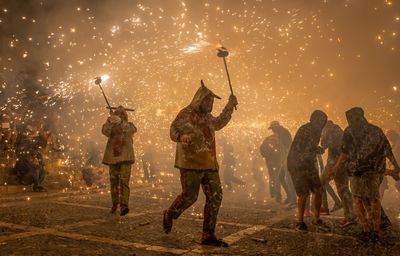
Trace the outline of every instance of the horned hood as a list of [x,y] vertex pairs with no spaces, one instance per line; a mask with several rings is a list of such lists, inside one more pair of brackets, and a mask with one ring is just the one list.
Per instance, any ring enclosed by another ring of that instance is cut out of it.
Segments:
[[214,93],[204,85],[203,81],[201,79],[201,86],[196,92],[189,106],[193,108],[196,111],[200,112],[200,106],[202,102],[206,97],[210,95],[218,99],[222,99]]

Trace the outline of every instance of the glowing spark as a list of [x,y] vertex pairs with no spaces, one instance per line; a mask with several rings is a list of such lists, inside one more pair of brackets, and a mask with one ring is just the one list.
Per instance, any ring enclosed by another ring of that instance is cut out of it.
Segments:
[[186,54],[191,54],[199,52],[205,47],[210,45],[211,44],[206,41],[203,40],[199,42],[192,45],[186,47],[181,50]]
[[105,74],[106,75],[102,75],[101,78],[104,82],[105,81],[109,79],[110,78],[109,75]]

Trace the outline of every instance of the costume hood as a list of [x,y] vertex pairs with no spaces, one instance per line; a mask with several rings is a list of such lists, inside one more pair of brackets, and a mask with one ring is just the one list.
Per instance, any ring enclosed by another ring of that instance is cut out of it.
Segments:
[[200,112],[200,107],[202,102],[206,97],[210,95],[214,97],[214,98],[221,99],[221,98],[214,93],[204,85],[203,81],[201,79],[201,86],[196,92],[189,106],[193,108],[196,111]]

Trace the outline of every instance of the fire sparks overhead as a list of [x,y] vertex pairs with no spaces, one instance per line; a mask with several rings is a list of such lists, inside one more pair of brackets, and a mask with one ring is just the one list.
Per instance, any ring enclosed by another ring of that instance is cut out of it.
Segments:
[[[214,105],[219,112],[230,94],[221,60],[216,57],[216,45],[220,43],[230,50],[228,61],[233,86],[240,102],[229,132],[233,132],[250,123],[261,128],[272,119],[279,119],[294,132],[314,108],[324,109],[333,120],[345,125],[343,111],[355,105],[365,107],[370,119],[388,128],[399,128],[400,96],[396,90],[400,81],[399,62],[399,3],[385,0],[363,1],[280,1],[250,0],[230,1],[226,0],[208,1],[155,0],[151,1],[43,1],[35,0],[23,4],[18,1],[2,1],[0,8],[1,55],[0,57],[0,109],[15,111],[20,119],[48,115],[65,140],[100,138],[99,127],[108,114],[101,93],[92,83],[94,77],[106,74],[110,78],[103,85],[112,106],[122,105],[137,109],[130,116],[139,128],[139,136],[146,137],[154,136],[167,141],[169,124],[180,108],[188,104],[201,79],[219,95],[223,96],[222,102]],[[28,99],[35,99],[41,103],[40,107],[27,106]]]

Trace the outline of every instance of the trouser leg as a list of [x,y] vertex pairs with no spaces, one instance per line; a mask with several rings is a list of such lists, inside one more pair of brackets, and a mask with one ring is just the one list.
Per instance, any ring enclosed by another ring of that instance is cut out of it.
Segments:
[[128,206],[129,201],[130,191],[129,183],[131,172],[131,164],[127,164],[123,163],[125,164],[120,164],[120,180],[121,200],[121,204],[127,206]]
[[279,171],[278,177],[280,185],[282,186],[286,194],[287,199],[289,202],[290,194],[290,193],[288,185],[285,179],[285,170],[284,166],[282,166]]
[[119,189],[118,191],[119,183],[119,172],[120,174],[119,166],[117,165],[109,165],[110,184],[110,189],[112,202],[113,206],[114,206],[118,205],[119,201]]
[[36,166],[33,169],[32,176],[33,174],[33,181],[34,187],[33,185],[34,189],[35,189],[39,187],[40,173],[40,168]]
[[274,194],[276,195],[276,199],[279,200],[280,200],[282,196],[281,195],[281,184],[279,178],[279,169],[280,168],[276,167],[275,168],[273,171],[273,177],[272,175],[273,180],[273,184]]
[[245,184],[241,179],[235,176],[233,172],[232,173],[232,182],[236,184],[242,185]]
[[[389,218],[385,212],[382,206],[380,208],[380,222],[383,226],[387,227],[392,225],[392,224]],[[370,200],[366,199],[365,200],[365,206],[368,211],[368,212],[372,212],[372,205]]]
[[206,197],[206,200],[204,209],[204,213],[203,232],[209,234],[213,234],[215,230],[216,222],[218,213],[222,200],[222,189],[220,181],[219,173],[216,171],[207,171],[202,178],[201,183],[203,191]]
[[149,174],[147,162],[142,160],[142,164],[144,175],[144,179],[147,180],[149,179]]
[[344,213],[344,217],[348,219],[352,219],[355,217],[355,213],[353,205],[353,202],[350,190],[349,189],[349,185],[348,176],[346,172],[345,171],[339,172],[339,170],[334,179],[338,193],[338,194],[341,199],[343,207]]
[[182,193],[178,196],[167,210],[169,215],[176,219],[189,207],[196,202],[198,195],[200,187],[201,181],[204,171],[192,170],[180,169],[181,178]]
[[271,166],[269,165],[267,165],[268,175],[268,182],[269,190],[271,198],[275,198],[276,196],[274,187],[273,176],[273,170]]
[[39,167],[38,168],[39,169],[38,184],[37,182],[38,187],[43,187],[46,175],[47,175],[47,170],[46,172],[43,168]]
[[364,233],[365,232],[369,232],[369,226],[367,218],[367,213],[366,208],[364,202],[361,197],[355,196],[353,195],[354,206],[356,210],[357,214],[359,220],[361,225],[362,225]]
[[327,197],[327,194],[326,185],[322,187],[321,195],[322,207],[326,209],[329,209]]
[[286,164],[284,166],[285,176],[285,180],[288,187],[289,195],[288,193],[288,198],[289,198],[291,203],[296,203],[296,200],[297,196],[295,190],[295,189],[291,175],[290,175],[288,170]]
[[373,223],[374,231],[378,232],[380,231],[381,219],[381,204],[380,199],[378,196],[377,198],[373,198],[371,201],[371,214]]
[[223,175],[224,179],[224,182],[227,186],[230,191],[232,188],[232,184],[233,174],[232,170],[228,167],[227,166],[224,170],[224,175],[223,173],[224,177]]

